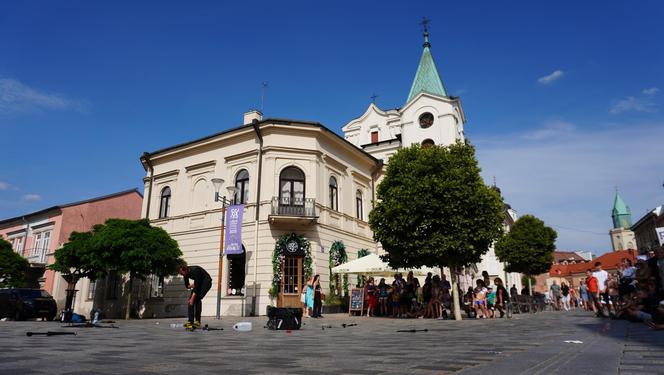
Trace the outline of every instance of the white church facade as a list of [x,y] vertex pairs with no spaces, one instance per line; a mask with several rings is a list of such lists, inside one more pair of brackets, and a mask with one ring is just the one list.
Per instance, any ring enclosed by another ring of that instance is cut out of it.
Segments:
[[[426,31],[424,49],[406,104],[402,108],[383,111],[372,102],[363,115],[342,127],[343,137],[319,123],[284,119],[263,119],[260,111],[247,112],[241,126],[186,143],[143,154],[141,161],[145,170],[143,214],[154,225],[165,229],[178,243],[187,262],[204,267],[213,278],[213,286],[203,303],[203,316],[214,316],[217,308],[217,292],[221,297],[221,316],[264,315],[268,305],[287,307],[299,306],[305,273],[320,274],[324,292],[328,291],[330,281],[329,262],[332,243],[342,241],[350,260],[357,259],[360,249],[381,252],[367,223],[376,189],[391,155],[401,148],[412,144],[429,145],[446,145],[465,140],[464,125],[466,121],[460,99],[447,94],[431,54]],[[222,203],[216,201],[213,181],[222,185],[218,195],[227,195],[231,202],[244,204],[242,227],[242,254],[219,256]],[[166,279],[161,296],[145,301],[145,316],[163,317],[186,315],[186,293],[180,278]],[[506,276],[491,250],[483,262],[469,277],[474,278],[485,269],[492,276]],[[280,262],[275,276],[274,259]]]

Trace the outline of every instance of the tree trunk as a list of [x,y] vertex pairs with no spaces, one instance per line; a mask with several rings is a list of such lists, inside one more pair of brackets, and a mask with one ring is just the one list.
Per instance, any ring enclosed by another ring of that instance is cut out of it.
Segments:
[[130,315],[131,311],[132,302],[133,286],[133,275],[134,274],[130,273],[129,284],[128,290],[127,301],[125,316],[125,319],[128,320],[132,317]]
[[[454,313],[455,320],[462,320],[460,309],[460,298],[458,290],[457,270],[455,266],[454,268],[450,268],[451,272],[452,288],[452,293]],[[442,266],[440,266],[442,276],[444,274],[444,270]]]
[[528,287],[529,295],[531,296],[533,295],[532,286],[532,280],[530,275],[527,275],[528,281]]

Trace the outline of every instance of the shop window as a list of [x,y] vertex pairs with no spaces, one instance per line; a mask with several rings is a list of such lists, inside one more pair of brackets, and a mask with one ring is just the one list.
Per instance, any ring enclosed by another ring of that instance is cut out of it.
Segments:
[[106,299],[117,299],[118,285],[118,276],[116,271],[111,271],[106,277]]
[[232,296],[240,296],[244,295],[243,291],[245,283],[245,275],[246,253],[243,246],[243,252],[240,254],[231,254],[227,255],[228,269],[228,280],[227,295]]
[[159,276],[154,274],[149,277],[150,283],[150,297],[153,298],[162,298],[163,296],[164,280],[163,276]]

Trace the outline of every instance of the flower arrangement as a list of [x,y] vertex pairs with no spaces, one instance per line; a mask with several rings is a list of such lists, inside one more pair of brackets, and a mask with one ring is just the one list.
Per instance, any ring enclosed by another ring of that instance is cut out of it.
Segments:
[[289,242],[296,241],[300,250],[304,252],[303,269],[305,279],[311,276],[313,272],[312,265],[311,246],[309,241],[305,237],[293,233],[282,235],[276,242],[272,258],[273,274],[272,285],[268,292],[269,296],[272,298],[276,298],[279,293],[281,282],[282,272],[285,256],[286,247]]
[[[348,261],[348,257],[346,251],[344,243],[341,241],[334,241],[330,248],[329,255],[330,285],[330,295],[340,295],[339,286],[339,275],[332,276],[332,268]],[[343,279],[343,289],[344,295],[348,295],[348,276],[344,274]]]

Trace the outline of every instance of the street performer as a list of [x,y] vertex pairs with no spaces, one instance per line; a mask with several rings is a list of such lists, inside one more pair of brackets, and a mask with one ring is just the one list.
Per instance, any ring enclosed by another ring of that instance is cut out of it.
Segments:
[[188,266],[186,262],[182,261],[178,266],[178,273],[184,277],[184,281],[185,287],[191,291],[188,301],[188,322],[183,326],[188,329],[201,328],[202,300],[210,289],[212,284],[212,280],[208,272],[199,266]]

